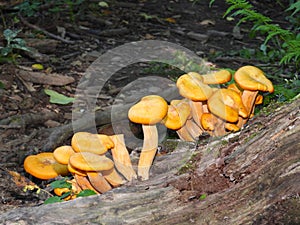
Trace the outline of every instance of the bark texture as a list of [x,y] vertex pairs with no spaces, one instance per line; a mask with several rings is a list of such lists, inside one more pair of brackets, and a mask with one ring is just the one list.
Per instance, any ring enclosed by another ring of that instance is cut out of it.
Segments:
[[[175,149],[172,153],[156,158],[151,171],[150,180],[144,182],[136,181],[108,192],[102,195],[76,199],[68,202],[15,209],[0,215],[0,224],[142,224],[273,224],[300,224],[300,197],[300,163],[299,124],[300,98],[291,103],[281,107],[272,114],[254,117],[240,133],[224,137],[218,140],[210,139],[196,143],[175,142]],[[208,195],[204,200],[199,198],[204,193]],[[177,171],[183,171],[187,169],[180,176]],[[198,160],[194,159],[197,152]],[[203,185],[198,185],[201,180]]]

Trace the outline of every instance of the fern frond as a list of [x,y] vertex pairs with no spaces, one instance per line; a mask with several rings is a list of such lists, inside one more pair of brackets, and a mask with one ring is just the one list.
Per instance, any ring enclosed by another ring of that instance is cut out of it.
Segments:
[[298,12],[300,11],[300,1],[298,1],[290,5],[290,7],[285,10],[288,11],[295,11],[290,15],[293,16]]

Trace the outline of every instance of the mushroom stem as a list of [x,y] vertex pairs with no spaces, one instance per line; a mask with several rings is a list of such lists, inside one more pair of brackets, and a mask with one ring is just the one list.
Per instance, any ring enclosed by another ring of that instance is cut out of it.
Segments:
[[144,140],[138,164],[138,174],[141,178],[143,180],[148,180],[149,178],[149,171],[157,151],[158,145],[158,134],[157,130],[156,125],[142,125],[143,132],[144,136]]
[[252,112],[254,112],[254,110],[256,98],[258,95],[258,91],[254,91],[244,90],[241,97],[242,99],[242,101],[247,111],[247,117],[245,118],[239,117],[238,121],[236,125],[240,128],[244,125],[245,125],[248,120],[249,119]]
[[242,101],[247,110],[248,114],[247,117],[249,118],[250,115],[253,110],[255,103],[256,98],[258,94],[258,91],[254,91],[244,90],[242,94]]
[[187,119],[185,126],[190,135],[192,136],[195,141],[203,132],[203,130],[192,120],[194,119],[189,119],[188,121]]
[[200,128],[201,126],[201,117],[203,113],[203,103],[199,101],[194,101],[190,100],[189,102],[190,104],[192,116],[193,119]]
[[184,126],[182,127],[176,131],[177,134],[182,141],[186,141],[191,142],[195,141],[194,137],[190,134],[186,126]]
[[136,180],[137,176],[137,175],[132,166],[131,160],[127,149],[125,143],[123,134],[120,134],[111,136],[110,137],[114,143],[114,147],[111,150],[115,166],[120,173],[129,181],[130,181],[135,178]]
[[125,179],[124,181],[122,178],[115,169],[114,166],[112,169],[106,170],[101,171],[101,173],[106,180],[114,187],[117,187],[125,183]]
[[98,172],[94,171],[92,172],[87,172],[88,178],[91,184],[98,192],[103,193],[104,193],[112,189],[112,187],[110,185],[102,175],[101,172]]
[[87,178],[87,177],[82,176],[77,174],[74,174],[74,177],[78,185],[82,190],[86,190],[87,189],[92,190],[99,194],[99,193],[91,184]]

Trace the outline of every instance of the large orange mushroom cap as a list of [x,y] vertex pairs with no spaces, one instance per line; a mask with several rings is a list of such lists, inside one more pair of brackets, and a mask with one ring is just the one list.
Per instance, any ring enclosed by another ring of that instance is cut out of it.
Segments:
[[271,93],[274,92],[274,88],[272,82],[264,75],[263,71],[256,67],[252,66],[244,66],[240,68],[239,68],[234,75],[234,78],[236,82],[239,86],[245,90],[258,91],[267,91]]
[[44,153],[40,153],[36,155],[31,155],[27,157],[26,158],[24,162],[24,168],[26,172],[37,178],[41,179],[45,179],[45,180],[54,178],[60,175],[66,176],[69,172],[67,168],[67,165],[64,165],[59,163],[55,160],[52,152],[46,152]]
[[109,138],[108,136],[104,135],[94,134],[86,132],[78,132],[73,135],[71,142],[72,148],[73,148],[75,152],[91,152],[97,154],[104,154],[109,148],[113,147],[113,143]]
[[128,112],[128,117],[132,122],[140,124],[151,125],[155,124],[159,122],[164,118],[167,113],[168,109],[168,105],[166,101],[161,97],[157,95],[150,95],[143,97],[139,102],[131,107]]
[[70,157],[69,162],[71,166],[77,169],[84,171],[98,171],[109,170],[113,168],[114,164],[112,160],[103,155],[98,155],[94,153],[88,152],[77,152],[79,153],[75,153]]
[[67,165],[69,160],[70,156],[75,153],[72,147],[67,145],[63,146],[61,146],[57,148],[53,151],[53,155],[56,161],[62,164]]
[[232,77],[231,73],[229,71],[225,70],[221,70],[208,74],[202,75],[203,83],[208,84],[223,84],[230,81]]
[[195,72],[190,72],[190,73],[180,76],[177,81],[176,84],[179,90],[179,93],[184,97],[190,99],[194,101],[204,101],[208,99],[212,94],[213,93],[213,89],[208,86],[209,85],[203,83],[203,79],[201,75]]

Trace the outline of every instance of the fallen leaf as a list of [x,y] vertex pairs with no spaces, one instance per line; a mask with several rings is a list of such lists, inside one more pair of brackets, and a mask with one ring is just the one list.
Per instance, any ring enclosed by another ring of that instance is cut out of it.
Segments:
[[170,23],[176,23],[176,20],[174,18],[168,17],[170,18],[165,18],[165,22],[166,21]]
[[208,19],[202,21],[201,20],[200,25],[215,25],[215,21]]
[[44,68],[42,64],[34,64],[30,67],[32,67],[32,69],[39,70],[43,70]]
[[67,76],[62,75],[54,73],[52,74],[46,74],[42,72],[34,72],[30,71],[18,70],[18,75],[25,81],[40,84],[45,84],[49,85],[62,86],[75,82],[75,80],[73,77]]
[[27,178],[23,176],[17,172],[13,171],[8,171],[8,172],[11,176],[12,177],[12,181],[16,184],[17,187],[24,188],[27,186],[30,187],[39,188],[38,186]]
[[74,102],[75,98],[68,97],[53,90],[48,89],[44,89],[44,92],[48,95],[50,96],[50,103],[59,104],[64,104],[62,105],[68,104]]

